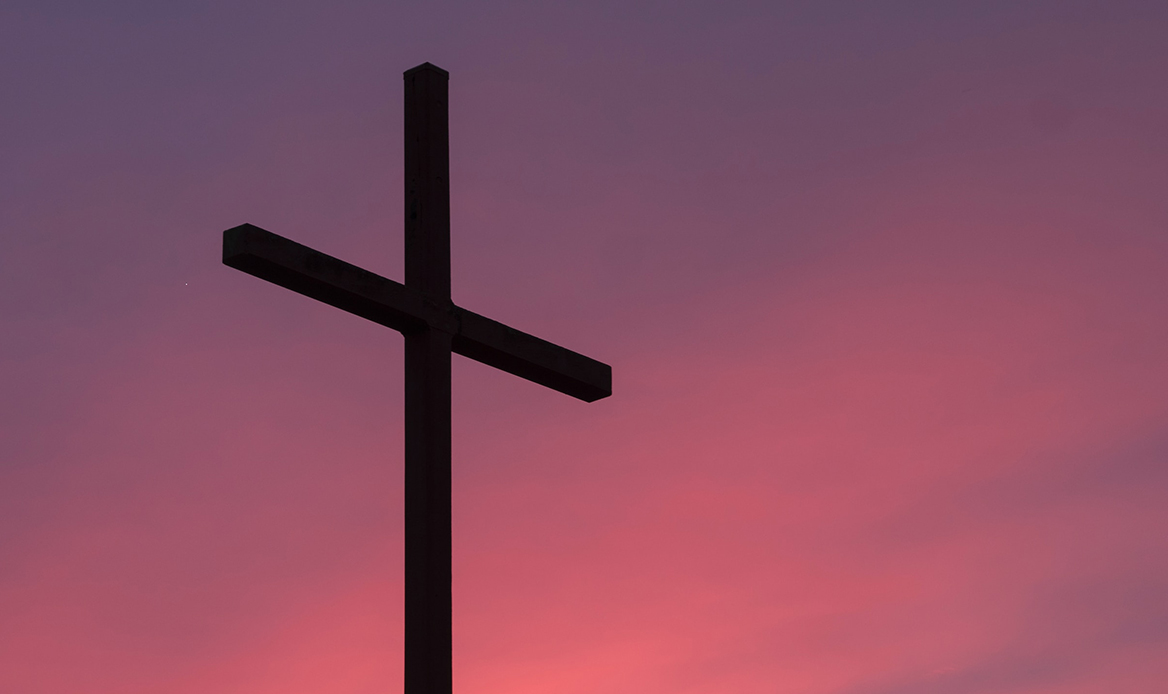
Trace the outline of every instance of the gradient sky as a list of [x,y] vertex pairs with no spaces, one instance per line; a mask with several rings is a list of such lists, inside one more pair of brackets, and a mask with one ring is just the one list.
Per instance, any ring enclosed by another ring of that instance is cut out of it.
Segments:
[[402,279],[402,71],[427,60],[451,71],[453,292],[459,304],[612,364],[614,397],[589,405],[457,357],[454,376],[455,692],[499,694],[1163,694],[1168,670],[1168,3],[1150,2],[401,2],[193,2],[4,0],[0,12],[0,686],[4,694],[366,694],[401,691],[402,341],[399,334],[220,265],[221,230],[247,221],[395,279]]

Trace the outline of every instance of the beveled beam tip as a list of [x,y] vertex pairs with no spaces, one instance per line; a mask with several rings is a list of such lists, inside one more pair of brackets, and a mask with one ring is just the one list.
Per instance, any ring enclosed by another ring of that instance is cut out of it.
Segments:
[[440,75],[447,78],[449,77],[449,72],[429,62],[426,62],[407,70],[403,74],[403,78],[407,78],[414,73],[426,70],[438,73]]

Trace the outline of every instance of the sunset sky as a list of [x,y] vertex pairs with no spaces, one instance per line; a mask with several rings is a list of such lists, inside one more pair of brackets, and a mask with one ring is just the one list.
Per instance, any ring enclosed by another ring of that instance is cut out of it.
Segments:
[[1168,2],[1040,2],[682,1],[501,2],[2,0],[0,21],[0,694],[377,694],[402,691],[402,337],[391,331],[221,265],[221,231],[247,221],[394,279],[402,280],[402,71],[429,60],[450,72],[453,297],[460,305],[612,364],[614,396],[590,405],[456,356],[454,366],[454,683],[457,694],[1164,694],[1168,681]]

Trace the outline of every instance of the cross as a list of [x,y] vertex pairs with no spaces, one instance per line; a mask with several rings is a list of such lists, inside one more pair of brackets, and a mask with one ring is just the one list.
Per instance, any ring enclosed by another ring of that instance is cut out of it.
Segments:
[[404,694],[449,694],[452,690],[451,523],[451,352],[457,353],[585,401],[594,401],[611,395],[611,367],[455,305],[450,298],[450,237],[448,113],[447,108],[448,72],[427,62],[404,72],[405,90],[405,284],[395,282],[247,223],[224,231],[223,262],[227,265],[401,332],[405,339],[405,533]]

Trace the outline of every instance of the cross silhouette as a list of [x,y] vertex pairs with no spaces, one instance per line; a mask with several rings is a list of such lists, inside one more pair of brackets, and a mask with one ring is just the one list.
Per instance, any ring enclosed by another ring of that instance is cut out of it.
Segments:
[[223,262],[227,265],[401,332],[405,339],[405,589],[404,638],[405,694],[448,694],[452,692],[451,603],[451,356],[454,352],[588,402],[611,395],[610,366],[454,305],[450,297],[450,236],[448,112],[447,108],[448,72],[427,62],[405,72],[405,281],[403,285],[249,224],[224,231]]

